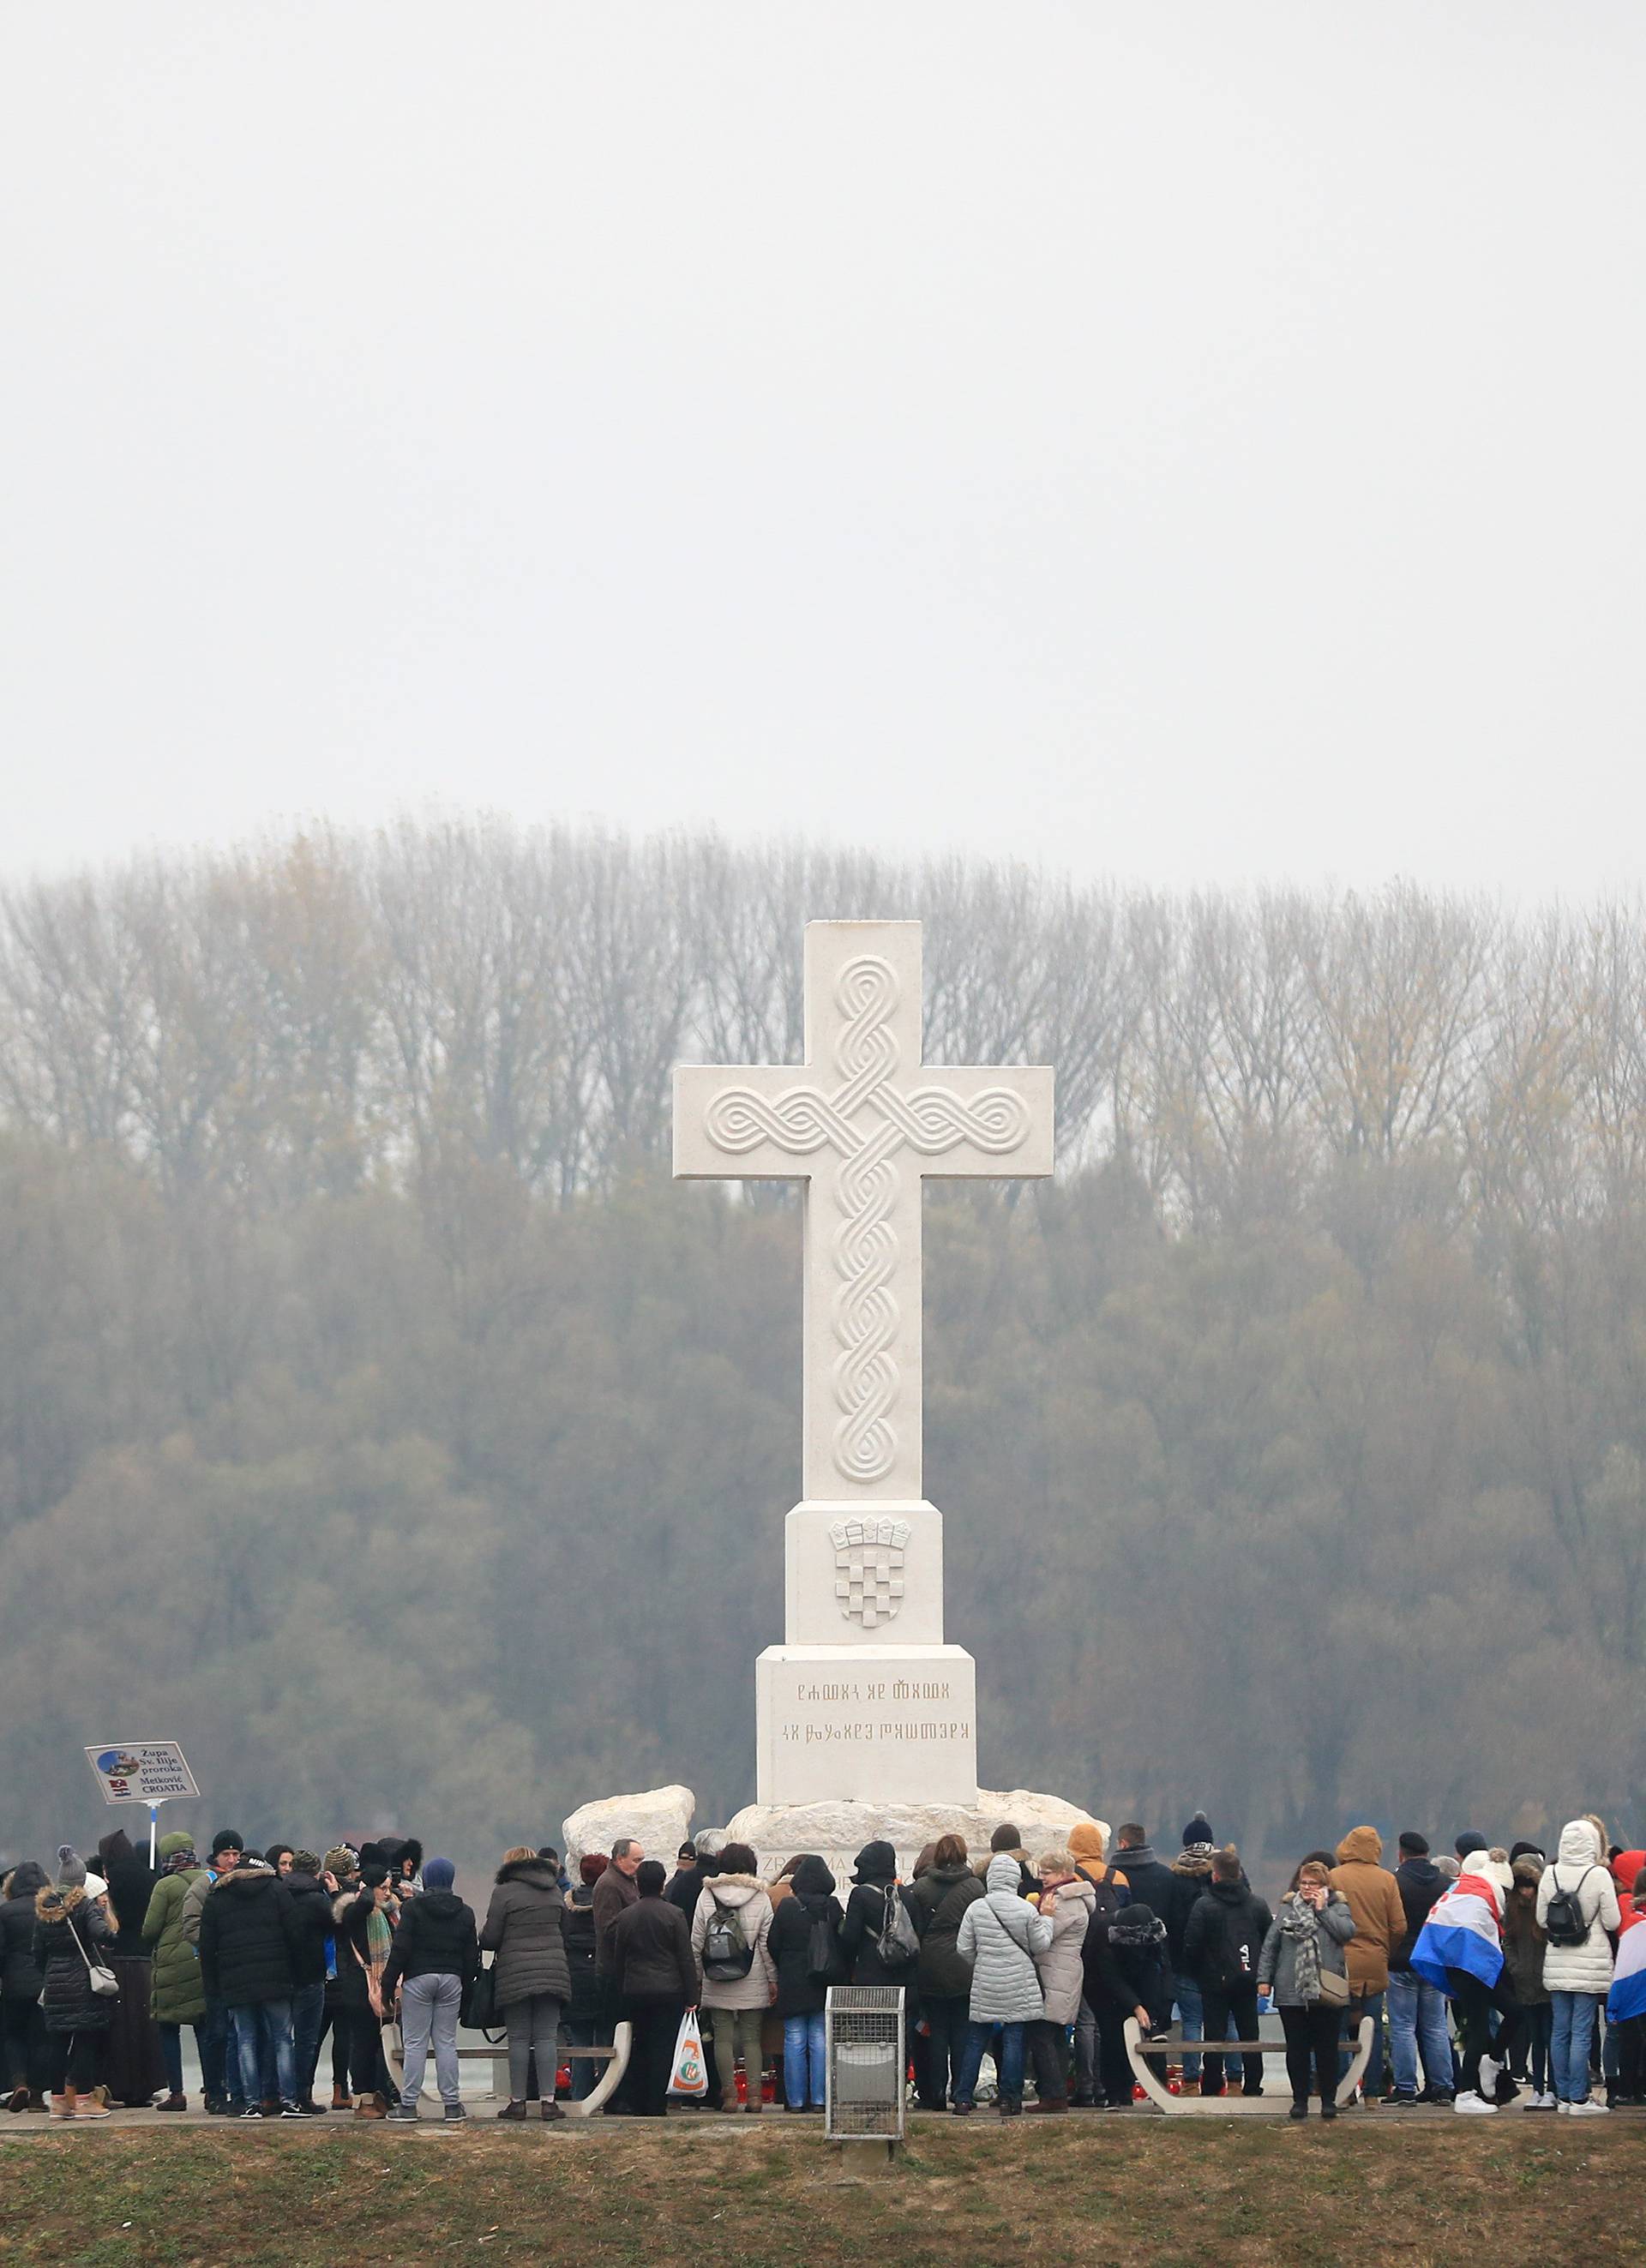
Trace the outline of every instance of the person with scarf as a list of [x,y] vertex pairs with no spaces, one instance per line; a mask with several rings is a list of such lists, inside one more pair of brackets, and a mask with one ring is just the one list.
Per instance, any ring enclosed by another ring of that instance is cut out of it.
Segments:
[[1170,2021],[1173,1995],[1166,1926],[1153,1906],[1133,1892],[1130,1903],[1111,1919],[1095,1913],[1081,1949],[1087,1997],[1095,2011],[1098,2031],[1098,2076],[1104,2110],[1111,2111],[1130,2110],[1134,2100],[1134,2081],[1125,2036],[1126,2021],[1134,2018],[1145,2037],[1163,2032]]
[[1000,1851],[992,1858],[986,1869],[985,1896],[968,1904],[961,1917],[956,1944],[958,1959],[971,1969],[968,2034],[955,2089],[954,2112],[963,2116],[971,2112],[976,2083],[993,2028],[1000,2026],[999,2106],[1002,2117],[1021,2114],[1027,2026],[1042,2019],[1044,2003],[1035,1959],[1052,1943],[1055,1892],[1044,1902],[1052,1910],[1038,1911],[1020,1895],[1023,1865],[1012,1852]]
[[[1291,2118],[1307,2118],[1312,2071],[1320,2097],[1322,2120],[1332,2121],[1337,2116],[1338,2043],[1347,1993],[1347,1948],[1356,1928],[1347,1901],[1332,1886],[1329,1864],[1313,1857],[1303,1862],[1266,1936],[1257,1970],[1259,1988],[1270,1993],[1280,2014],[1286,2040],[1286,2063],[1293,2095]],[[1330,1998],[1322,1984],[1323,1973],[1342,1981],[1341,1995]]]
[[193,2029],[203,2075],[210,2066],[205,2031],[207,2008],[198,1956],[183,1934],[183,1909],[188,1892],[204,1874],[189,1834],[177,1830],[159,1839],[159,1870],[142,1923],[142,1935],[151,1954],[152,2013],[158,2029],[168,2091],[158,2109],[178,2113],[188,2108],[183,2088],[181,2032],[185,2024]]
[[337,1996],[335,2018],[339,2032],[346,2035],[355,2117],[365,2119],[385,2119],[390,2087],[382,2054],[383,2002],[380,1981],[388,1961],[399,1908],[392,1896],[388,1867],[379,1855],[367,1861],[363,1850],[358,1881],[340,1890],[332,1902]]

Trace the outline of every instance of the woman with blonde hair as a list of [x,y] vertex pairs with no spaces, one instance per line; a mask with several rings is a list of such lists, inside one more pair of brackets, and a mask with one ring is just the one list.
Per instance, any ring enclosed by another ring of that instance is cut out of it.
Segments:
[[1338,2042],[1348,1996],[1346,1947],[1354,1934],[1354,1921],[1347,1902],[1331,1884],[1329,1853],[1304,1859],[1266,1934],[1258,1962],[1258,1986],[1272,1995],[1287,2040],[1286,2062],[1293,2093],[1292,2118],[1307,2118],[1312,2066],[1324,2121],[1337,2116]]
[[494,1954],[496,2002],[507,2029],[511,2098],[498,2115],[507,2121],[526,2119],[528,2066],[535,2054],[543,2121],[554,2122],[565,2116],[555,2101],[560,2018],[571,1991],[571,1977],[562,1930],[562,1896],[557,1870],[530,1846],[517,1845],[504,1853],[478,1943],[481,1950]]

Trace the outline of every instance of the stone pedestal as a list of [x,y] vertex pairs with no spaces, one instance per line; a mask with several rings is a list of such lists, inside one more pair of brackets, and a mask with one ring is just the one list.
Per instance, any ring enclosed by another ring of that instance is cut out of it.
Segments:
[[964,1649],[947,1645],[908,1646],[889,1639],[882,1644],[787,1646],[765,1649],[757,1662],[757,1788],[761,1806],[807,1805],[871,1797],[877,1803],[972,1805],[977,1800],[975,1665]]
[[911,1880],[915,1859],[925,1845],[948,1833],[963,1838],[975,1860],[985,1857],[994,1828],[1008,1821],[1018,1827],[1030,1856],[1066,1846],[1071,1830],[1079,1823],[1095,1824],[1110,1843],[1108,1822],[1053,1795],[1020,1789],[978,1792],[970,1805],[924,1800],[907,1802],[834,1801],[747,1807],[728,1822],[727,1835],[752,1845],[768,1878],[797,1852],[816,1852],[829,1863],[844,1901],[858,1852],[873,1840],[889,1841],[897,1852],[901,1878]]

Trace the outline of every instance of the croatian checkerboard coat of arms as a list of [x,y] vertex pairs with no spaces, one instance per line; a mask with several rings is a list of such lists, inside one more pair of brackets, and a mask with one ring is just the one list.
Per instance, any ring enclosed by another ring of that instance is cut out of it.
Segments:
[[904,1592],[904,1561],[912,1526],[906,1520],[868,1515],[849,1517],[831,1523],[829,1533],[835,1550],[835,1592],[844,1616],[870,1631],[897,1617]]

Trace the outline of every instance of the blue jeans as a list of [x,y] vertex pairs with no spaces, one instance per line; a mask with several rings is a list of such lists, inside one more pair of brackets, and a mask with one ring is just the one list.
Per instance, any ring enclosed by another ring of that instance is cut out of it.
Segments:
[[1026,2048],[1026,2026],[1022,2021],[998,2026],[971,2020],[954,2090],[956,2102],[971,2103],[982,2061],[992,2035],[998,2029],[1001,2038],[997,2066],[1000,2099],[1022,2102]]
[[784,2071],[786,2103],[792,2110],[808,2104],[823,2107],[826,2094],[825,2017],[823,2010],[784,2018]]
[[1455,2091],[1446,1996],[1412,1970],[1391,1971],[1387,1992],[1391,2056],[1396,2092],[1402,2095],[1417,2094],[1421,2051],[1422,2080],[1429,2093],[1450,2095]]
[[1590,2053],[1598,2003],[1595,1994],[1555,1991],[1551,1995],[1553,2011],[1551,2051],[1554,2092],[1561,2102],[1577,2102],[1587,2099],[1590,2090]]
[[323,1981],[297,1988],[292,2002],[294,2059],[298,2098],[305,2101],[312,2095],[323,2021],[325,1985]]
[[225,2003],[208,1999],[205,2022],[198,2033],[203,2091],[208,2102],[226,2102],[232,2110],[244,2109],[247,2101],[241,2088],[231,2013]]
[[[1175,1981],[1176,1999],[1182,2036],[1185,2041],[1202,2041],[1204,2035],[1204,2003],[1199,1986],[1185,1977],[1177,1977]],[[1183,2078],[1185,2084],[1198,2083],[1201,2076],[1201,2058],[1197,2054],[1185,2053],[1183,2059]]]
[[261,2096],[262,2051],[266,2048],[274,2073],[279,2102],[290,2104],[297,2100],[292,2001],[285,1999],[237,2005],[228,2010],[235,2036],[241,2094],[248,2106],[255,2106]]
[[[170,2093],[181,2095],[183,2092],[183,2073],[181,2024],[159,2022],[157,2027]],[[203,2075],[206,2065],[205,2028],[202,2025],[192,2027]]]

